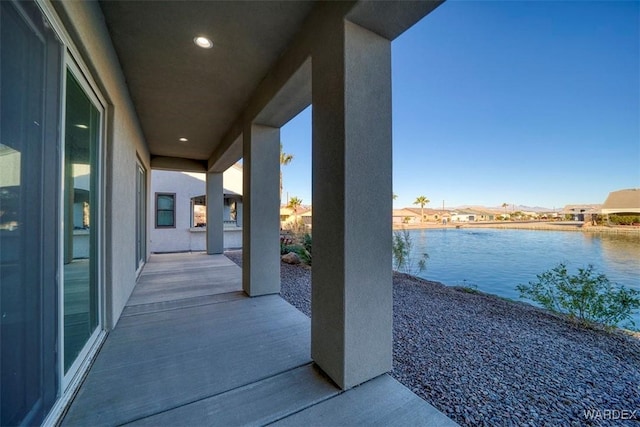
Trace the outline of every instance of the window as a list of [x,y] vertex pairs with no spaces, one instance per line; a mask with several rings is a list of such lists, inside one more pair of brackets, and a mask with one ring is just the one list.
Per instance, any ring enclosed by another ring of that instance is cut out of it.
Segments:
[[193,197],[191,200],[192,214],[192,227],[206,227],[206,198],[203,194],[202,196]]
[[175,193],[156,193],[156,228],[175,228]]

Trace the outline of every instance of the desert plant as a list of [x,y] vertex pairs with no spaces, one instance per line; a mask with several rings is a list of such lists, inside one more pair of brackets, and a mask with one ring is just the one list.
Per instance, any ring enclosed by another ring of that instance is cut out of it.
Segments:
[[299,234],[295,234],[284,236],[280,235],[280,254],[284,255],[290,252],[294,252],[300,257],[301,261],[310,266],[312,262],[312,254],[311,256],[312,241],[311,236],[308,232],[303,235]]
[[299,197],[293,196],[289,201],[287,205],[288,208],[292,209],[294,217],[294,224],[292,228],[295,232],[296,231],[300,228],[300,224],[298,221],[298,215],[297,217],[298,209],[301,207],[302,203],[302,199],[298,198]]
[[394,264],[394,269],[401,272],[414,275],[422,271],[426,268],[426,261],[429,257],[427,253],[423,253],[415,265],[415,260],[411,258],[413,244],[409,231],[405,229],[393,233],[392,249]]
[[312,237],[310,233],[305,233],[302,238],[302,244],[306,250],[310,255],[312,252]]
[[310,253],[305,249],[303,245],[297,244],[287,245],[281,246],[281,255],[283,255],[292,252],[297,254],[302,262],[308,265],[311,265],[312,258]]
[[565,313],[583,323],[599,323],[609,327],[617,325],[624,321],[628,321],[635,326],[631,316],[634,311],[640,307],[640,292],[620,285],[614,284],[603,274],[595,273],[594,268],[590,263],[586,268],[578,268],[578,273],[570,276],[564,263],[560,263],[555,267],[536,276],[538,280],[527,285],[518,285],[516,289],[520,292],[520,297],[537,302],[547,309],[557,312]]

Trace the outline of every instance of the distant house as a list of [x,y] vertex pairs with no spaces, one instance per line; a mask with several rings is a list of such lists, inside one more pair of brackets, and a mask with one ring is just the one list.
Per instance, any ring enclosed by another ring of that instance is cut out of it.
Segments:
[[[150,251],[154,253],[197,251],[206,251],[206,174],[198,173],[151,170],[150,217]],[[225,249],[242,248],[242,165],[236,164],[223,173],[224,207],[223,213],[224,229],[223,244]]]
[[443,218],[449,221],[450,219],[450,213],[447,211],[429,208],[424,208],[422,211],[420,208],[416,208],[410,207],[412,208],[405,208],[405,209],[414,213],[418,216],[418,221],[422,213],[423,217],[423,222],[441,222]]
[[602,205],[598,204],[583,204],[581,205],[566,205],[561,212],[562,215],[571,217],[572,220],[577,221],[589,221],[593,215],[600,213],[600,209]]
[[496,216],[497,215],[493,212],[487,210],[475,209],[465,209],[464,213],[474,216],[474,221],[491,221],[495,220]]
[[540,216],[540,214],[538,212],[534,211],[523,211],[522,213],[525,218],[530,218],[528,219],[535,218],[533,219],[541,217]]
[[312,225],[312,209],[308,209],[307,211],[299,215],[302,222],[305,226],[307,229],[311,229]]
[[478,213],[470,210],[461,210],[452,212],[451,217],[451,222],[473,222],[478,221],[479,215]]
[[601,208],[600,213],[605,215],[612,214],[640,214],[640,189],[627,189],[610,192],[607,198]]
[[297,209],[297,212],[294,213],[293,209],[287,206],[280,206],[280,215],[281,229],[290,229],[294,227],[296,220],[299,224],[303,224],[310,228],[311,226],[311,208],[303,206],[299,206]]
[[394,209],[392,213],[392,224],[415,224],[420,222],[420,214],[413,212],[411,209],[406,208],[402,209]]

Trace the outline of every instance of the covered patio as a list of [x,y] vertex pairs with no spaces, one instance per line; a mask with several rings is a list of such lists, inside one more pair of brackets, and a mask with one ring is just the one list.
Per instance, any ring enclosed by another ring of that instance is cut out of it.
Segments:
[[268,295],[250,298],[242,290],[241,269],[223,255],[207,255],[203,253],[152,255],[145,267],[118,323],[106,340],[61,425],[264,425],[273,423],[287,425],[402,425],[443,426],[456,424],[394,379],[385,374],[346,391],[341,390],[312,362],[310,354],[310,320],[278,295]]

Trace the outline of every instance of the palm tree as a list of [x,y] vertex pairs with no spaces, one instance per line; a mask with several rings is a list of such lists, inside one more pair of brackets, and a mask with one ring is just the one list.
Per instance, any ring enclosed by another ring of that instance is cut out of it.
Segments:
[[505,210],[504,219],[506,219],[506,209],[508,206],[508,205],[506,202],[501,205],[504,209]]
[[421,196],[417,197],[413,204],[418,205],[420,205],[421,209],[421,222],[423,222],[424,218],[424,206],[430,202],[431,201],[425,197],[427,196]]
[[302,203],[302,199],[299,198],[295,196],[290,198],[287,207],[293,210],[295,227],[299,226],[298,225],[297,212]]
[[[293,159],[293,155],[284,152],[282,143],[280,143],[280,164],[281,166],[285,166],[289,164]],[[280,200],[282,200],[283,183],[282,174],[282,167],[280,170]]]

